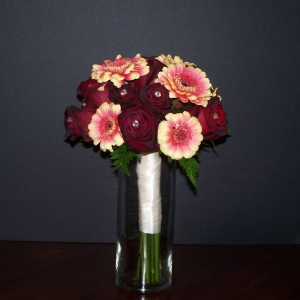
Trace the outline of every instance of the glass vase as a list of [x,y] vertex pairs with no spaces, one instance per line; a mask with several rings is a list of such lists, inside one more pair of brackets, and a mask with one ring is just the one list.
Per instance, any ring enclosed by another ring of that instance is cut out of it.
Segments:
[[129,164],[130,177],[119,171],[118,210],[117,235],[116,260],[116,284],[123,289],[131,291],[137,291],[143,293],[160,291],[170,287],[172,280],[172,259],[175,193],[175,161],[170,163],[168,162],[166,157],[161,157],[158,152],[143,154],[140,162],[135,161]]

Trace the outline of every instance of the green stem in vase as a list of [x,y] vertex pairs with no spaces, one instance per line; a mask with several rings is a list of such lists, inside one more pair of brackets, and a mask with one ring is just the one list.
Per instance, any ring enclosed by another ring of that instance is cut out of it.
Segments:
[[147,235],[146,233],[142,233],[142,261],[141,259],[142,265],[142,281],[146,283],[149,283],[148,263],[148,252],[147,245],[148,247],[147,239]]
[[156,248],[154,234],[152,234],[150,235],[151,245],[151,251],[150,255],[151,254],[150,258],[151,262],[151,266],[150,270],[151,274],[151,281],[154,282],[155,282],[155,274],[156,270],[155,261],[155,246]]
[[138,257],[137,264],[136,275],[136,279],[139,280],[141,276],[140,277],[141,273],[141,265],[142,249],[142,233],[140,232],[139,242]]
[[156,247],[155,248],[154,257],[156,269],[155,272],[155,281],[158,282],[160,278],[161,274],[161,269],[160,252],[160,234],[156,234],[154,237]]
[[136,278],[145,284],[151,284],[159,282],[161,276],[161,272],[160,249],[160,234],[151,234],[140,232],[140,240],[139,245],[137,265],[136,274]]

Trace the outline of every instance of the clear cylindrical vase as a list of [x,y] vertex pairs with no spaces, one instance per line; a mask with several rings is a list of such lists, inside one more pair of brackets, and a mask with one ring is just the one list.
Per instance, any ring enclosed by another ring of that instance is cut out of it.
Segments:
[[161,291],[169,287],[172,281],[172,260],[173,238],[174,216],[175,192],[175,162],[169,163],[166,157],[161,157],[158,152],[142,154],[141,162],[134,161],[129,164],[130,177],[119,171],[118,217],[117,234],[116,261],[116,284],[122,288],[131,291],[136,291],[144,293]]

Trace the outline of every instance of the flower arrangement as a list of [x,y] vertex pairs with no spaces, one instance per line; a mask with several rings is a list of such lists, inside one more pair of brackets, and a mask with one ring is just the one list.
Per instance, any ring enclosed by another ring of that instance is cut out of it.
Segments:
[[[69,106],[65,112],[66,136],[72,141],[78,138],[82,138],[84,142],[92,142],[103,151],[109,151],[114,165],[125,174],[130,175],[128,165],[135,157],[138,162],[136,166],[138,193],[139,217],[139,249],[134,258],[136,265],[133,276],[132,284],[138,291],[146,291],[147,286],[154,286],[156,290],[158,285],[165,279],[168,283],[162,283],[166,288],[170,283],[171,270],[168,275],[162,275],[164,264],[167,270],[170,266],[170,256],[166,252],[161,250],[161,223],[162,217],[160,183],[161,165],[161,155],[167,156],[169,162],[176,160],[185,171],[192,184],[197,185],[196,179],[198,166],[199,147],[209,141],[213,144],[216,139],[227,134],[227,125],[226,114],[221,103],[221,97],[212,86],[205,73],[193,63],[185,62],[178,56],[162,55],[150,57],[143,57],[139,54],[132,58],[124,58],[119,54],[114,61],[107,60],[101,65],[93,65],[90,78],[80,83],[77,92],[82,103],[82,107]],[[123,269],[118,266],[124,263],[121,254],[123,247],[117,246],[116,274],[117,284],[123,287],[122,279]],[[125,236],[120,232],[119,246],[125,240]],[[127,281],[125,288],[130,286]],[[130,254],[126,254],[125,261]],[[164,263],[162,256],[166,259]]]
[[124,58],[119,54],[114,61],[107,60],[101,65],[93,65],[90,78],[78,85],[77,92],[82,102],[82,108],[71,106],[67,108],[65,114],[66,136],[72,141],[80,137],[86,142],[93,142],[95,146],[99,145],[102,151],[110,151],[114,166],[129,175],[127,164],[135,158],[140,162],[144,153],[157,151],[168,157],[169,161],[176,159],[186,172],[187,176],[193,185],[197,185],[196,179],[198,166],[199,147],[207,141],[213,141],[227,134],[227,125],[226,114],[221,103],[221,97],[213,87],[205,73],[193,63],[185,62],[178,56],[164,55],[149,57],[143,57],[139,54],[132,58]]

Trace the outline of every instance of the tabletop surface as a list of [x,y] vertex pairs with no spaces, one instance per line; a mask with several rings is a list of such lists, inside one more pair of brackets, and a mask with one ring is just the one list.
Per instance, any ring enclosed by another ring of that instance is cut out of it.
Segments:
[[1,241],[0,246],[0,300],[13,299],[75,299],[101,299],[105,300],[116,299],[137,299],[146,300],[150,299],[201,300],[224,300],[228,299],[255,300],[271,300],[300,299],[300,245],[261,245],[257,246],[243,245],[228,246],[224,245],[209,246],[203,245],[174,245],[173,260],[173,282],[171,287],[158,293],[142,294],[129,292],[118,288],[115,284],[114,264],[115,260],[115,244],[58,243],[40,242],[7,242]]

